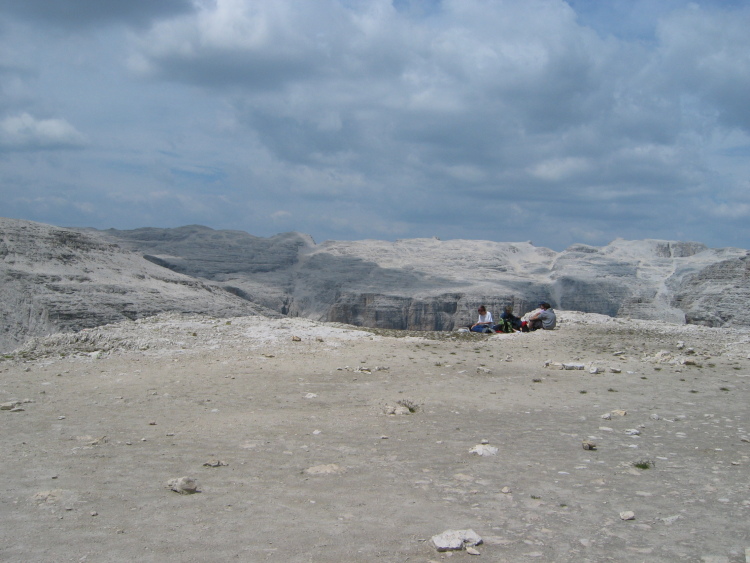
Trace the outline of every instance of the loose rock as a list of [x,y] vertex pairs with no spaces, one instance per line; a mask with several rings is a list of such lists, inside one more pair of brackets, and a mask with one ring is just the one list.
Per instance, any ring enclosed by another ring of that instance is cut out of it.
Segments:
[[480,456],[493,456],[497,454],[498,448],[484,444],[479,444],[470,449],[469,452]]
[[224,461],[220,460],[211,460],[209,461],[204,463],[203,466],[208,467],[213,467],[228,466],[228,463]]
[[471,529],[465,530],[447,530],[440,534],[432,537],[431,539],[437,550],[441,552],[448,551],[458,551],[463,550],[466,546],[471,547],[479,545],[483,542],[482,538]]
[[324,464],[322,465],[314,466],[304,470],[304,473],[310,475],[321,475],[336,474],[344,472],[342,468],[336,464]]
[[191,494],[199,492],[198,487],[198,482],[193,478],[186,476],[175,478],[168,481],[167,486],[170,490],[182,494]]

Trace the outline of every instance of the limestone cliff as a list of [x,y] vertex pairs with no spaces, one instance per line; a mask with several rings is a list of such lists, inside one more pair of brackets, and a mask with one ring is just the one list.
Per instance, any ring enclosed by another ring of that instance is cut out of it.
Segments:
[[228,292],[215,284],[177,273],[156,265],[92,232],[83,232],[24,221],[0,218],[0,311],[2,318],[0,329],[0,351],[7,351],[21,344],[30,337],[96,326],[127,319],[135,319],[166,311],[203,313],[220,317],[257,314],[264,309]]
[[710,249],[699,243],[650,240],[634,241],[616,240],[604,247],[576,244],[561,252],[533,246],[530,242],[504,243],[487,241],[422,239],[313,242],[310,236],[290,232],[263,239],[240,231],[218,231],[202,226],[124,231],[58,228],[25,221],[0,219],[0,281],[2,285],[0,351],[20,343],[30,336],[85,327],[167,311],[201,312],[217,316],[243,315],[260,312],[375,327],[424,330],[449,330],[474,321],[479,303],[497,315],[510,304],[518,315],[534,308],[543,299],[557,308],[625,317],[705,324],[712,326],[750,326],[744,307],[750,299],[749,255],[743,248]]

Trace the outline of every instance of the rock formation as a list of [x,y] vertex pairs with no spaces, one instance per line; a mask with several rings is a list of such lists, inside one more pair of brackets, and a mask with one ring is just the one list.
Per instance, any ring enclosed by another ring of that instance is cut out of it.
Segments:
[[700,323],[712,326],[750,326],[750,321],[737,315],[732,304],[749,300],[748,251],[734,248],[710,249],[700,243],[651,240],[629,241],[618,239],[604,247],[576,244],[560,253],[533,246],[530,242],[510,243],[465,240],[411,239],[394,241],[327,241],[318,245],[308,236],[292,232],[262,239],[239,231],[215,231],[205,227],[192,226],[175,229],[142,229],[131,231],[106,231],[107,236],[161,265],[186,274],[215,281],[236,294],[284,314],[382,328],[448,330],[471,321],[480,302],[497,314],[509,303],[519,313],[533,309],[540,300],[548,300],[557,308],[632,318]]
[[217,316],[243,315],[264,312],[372,327],[425,330],[449,330],[475,320],[477,306],[483,303],[497,316],[508,303],[519,314],[532,309],[543,299],[556,308],[625,317],[705,324],[711,326],[750,326],[737,304],[750,301],[750,258],[743,248],[710,249],[699,243],[649,240],[635,241],[616,240],[604,247],[576,244],[559,253],[527,242],[511,243],[465,240],[411,239],[394,241],[327,241],[318,245],[307,235],[290,232],[263,239],[240,231],[218,231],[198,225],[167,229],[150,228],[127,231],[58,228],[25,221],[0,219],[0,280],[2,284],[0,350],[20,344],[31,335],[82,328],[167,311],[201,312]]
[[83,232],[24,221],[0,218],[0,311],[2,318],[0,329],[0,351],[6,351],[15,348],[33,336],[97,326],[123,320],[145,317],[164,311],[203,313],[220,317],[272,313],[209,282],[177,273],[151,263],[137,254],[122,249],[95,232]]

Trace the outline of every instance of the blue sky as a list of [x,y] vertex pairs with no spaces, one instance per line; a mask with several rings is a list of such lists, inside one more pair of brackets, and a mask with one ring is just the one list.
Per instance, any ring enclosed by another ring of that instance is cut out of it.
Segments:
[[0,215],[60,225],[123,229],[201,224],[218,229],[239,229],[262,237],[292,230],[310,234],[318,241],[428,237],[523,241],[560,250],[574,243],[602,245],[617,237],[700,241],[712,246],[750,247],[750,4],[746,1],[548,0],[509,1],[497,0],[159,0],[0,0]]

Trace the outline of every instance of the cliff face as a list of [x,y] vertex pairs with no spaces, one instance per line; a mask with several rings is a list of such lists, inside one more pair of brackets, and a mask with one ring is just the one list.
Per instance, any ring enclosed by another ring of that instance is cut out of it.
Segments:
[[318,245],[308,236],[290,232],[264,239],[238,231],[217,231],[196,225],[172,229],[140,229],[132,231],[65,229],[23,221],[0,219],[0,280],[2,284],[0,350],[22,342],[31,335],[76,329],[168,311],[200,312],[217,316],[244,315],[259,312],[303,317],[374,327],[425,330],[448,330],[474,322],[480,303],[497,316],[507,304],[519,315],[534,308],[540,300],[549,301],[556,308],[625,317],[706,324],[712,326],[750,326],[742,307],[749,299],[748,252],[742,249],[709,249],[699,243],[646,240],[632,241],[616,240],[603,248],[577,244],[559,253],[524,242],[513,243],[461,240],[414,239],[395,241],[328,241]]
[[413,239],[394,241],[327,241],[318,245],[307,236],[292,232],[265,239],[234,231],[213,231],[202,226],[176,229],[144,229],[136,231],[107,231],[112,240],[127,241],[127,246],[172,269],[218,282],[233,292],[284,314],[377,327],[443,330],[470,323],[476,315],[476,307],[483,302],[496,315],[509,303],[518,314],[535,308],[540,300],[550,301],[557,308],[644,319],[657,319],[680,323],[696,322],[718,326],[750,323],[728,309],[714,310],[712,295],[729,283],[738,298],[749,283],[742,277],[745,249],[709,249],[701,243],[651,240],[635,241],[616,240],[604,247],[577,244],[559,253],[524,242],[514,243],[462,240]]
[[687,276],[677,288],[673,297],[674,305],[685,311],[686,322],[711,326],[750,326],[750,321],[747,317],[747,306],[750,301],[750,256],[744,256],[736,259],[724,260],[711,265],[696,273]]
[[0,219],[0,311],[2,318],[0,329],[0,350],[8,351],[31,337],[55,332],[77,330],[123,320],[140,318],[164,311],[197,312],[221,317],[256,314],[263,309],[256,305],[231,294],[220,287],[202,280],[179,274],[155,265],[136,254],[122,249],[97,234],[8,219]]

